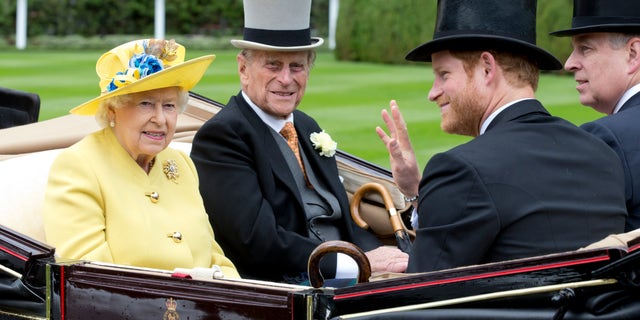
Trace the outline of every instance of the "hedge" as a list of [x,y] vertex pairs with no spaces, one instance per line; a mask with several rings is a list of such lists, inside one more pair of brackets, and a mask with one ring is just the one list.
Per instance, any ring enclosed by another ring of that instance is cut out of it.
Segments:
[[[412,48],[432,38],[436,12],[436,0],[340,0],[335,55],[336,59],[388,63],[405,63],[404,56]],[[118,39],[133,35],[154,35],[154,0],[123,1],[117,0],[28,0],[28,47],[56,48],[60,47],[77,48],[108,47],[112,44],[104,39]],[[165,1],[167,35],[178,35],[197,44],[221,46],[216,48],[228,47],[228,38],[242,34],[243,20],[242,0],[188,0],[170,1]],[[537,40],[539,45],[553,53],[560,59],[566,59],[571,50],[568,38],[550,37],[548,32],[569,27],[572,10],[572,0],[538,0],[538,25]],[[15,30],[16,0],[0,1],[0,33],[6,46],[15,44]],[[327,38],[329,0],[313,0],[311,22],[313,34]]]
[[[341,0],[335,54],[337,59],[343,60],[366,61],[388,63],[405,63],[404,58],[406,53],[420,44],[432,39],[436,16],[437,0],[399,0],[395,1],[381,0]],[[571,49],[569,39],[549,36],[549,32],[569,27],[572,13],[572,0],[538,0],[537,17],[537,41],[538,45],[554,54],[563,61],[570,53]]]

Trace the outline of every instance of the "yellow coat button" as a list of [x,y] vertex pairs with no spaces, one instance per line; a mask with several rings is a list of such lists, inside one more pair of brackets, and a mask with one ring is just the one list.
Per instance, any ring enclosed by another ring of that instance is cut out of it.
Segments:
[[172,238],[174,242],[179,243],[181,242],[182,238],[182,234],[179,232],[168,233],[167,236],[168,238]]

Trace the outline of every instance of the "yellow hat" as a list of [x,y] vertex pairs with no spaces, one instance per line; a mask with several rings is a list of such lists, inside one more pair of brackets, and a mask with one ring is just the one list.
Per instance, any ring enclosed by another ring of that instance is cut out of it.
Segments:
[[70,113],[80,115],[94,115],[101,101],[114,96],[163,88],[177,86],[189,91],[199,82],[208,67],[215,58],[215,55],[207,55],[184,62],[185,48],[173,40],[144,39],[129,42],[119,46],[102,55],[96,63],[96,71],[100,79],[99,86],[101,91],[101,95],[72,109]]

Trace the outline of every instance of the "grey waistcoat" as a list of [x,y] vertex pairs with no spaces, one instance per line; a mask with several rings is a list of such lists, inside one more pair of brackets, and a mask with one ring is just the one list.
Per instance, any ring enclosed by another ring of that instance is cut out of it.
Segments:
[[341,239],[339,229],[334,225],[341,217],[341,210],[337,198],[327,190],[318,180],[307,160],[306,156],[300,147],[300,154],[306,170],[309,181],[314,188],[308,188],[301,169],[293,152],[289,147],[285,139],[276,130],[271,130],[274,137],[293,175],[304,205],[308,231],[310,237],[314,237],[322,241]]

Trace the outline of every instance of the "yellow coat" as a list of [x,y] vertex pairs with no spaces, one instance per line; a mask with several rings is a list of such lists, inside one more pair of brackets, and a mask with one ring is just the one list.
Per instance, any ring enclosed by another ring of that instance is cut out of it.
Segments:
[[[159,153],[155,159],[155,164],[147,175],[121,146],[109,127],[89,135],[74,145],[62,151],[52,165],[45,195],[43,218],[47,242],[54,247],[59,258],[80,259],[159,269],[187,268],[220,266],[226,277],[239,277],[235,268],[215,240],[198,188],[198,177],[191,159],[183,152],[168,148]],[[163,170],[168,168],[169,160],[175,160],[178,176],[174,183]],[[180,242],[169,236],[178,231],[182,236]],[[157,202],[150,196],[154,191],[158,194]]]

